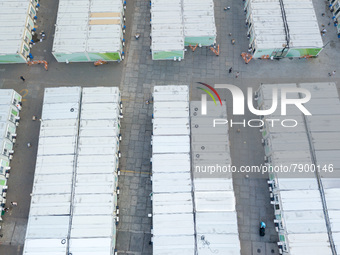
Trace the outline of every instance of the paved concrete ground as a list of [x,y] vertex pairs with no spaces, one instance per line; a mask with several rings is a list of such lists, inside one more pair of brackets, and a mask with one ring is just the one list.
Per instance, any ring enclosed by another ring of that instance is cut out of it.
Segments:
[[[144,102],[151,98],[150,92],[153,85],[172,84],[192,84],[191,95],[192,100],[199,100],[200,95],[196,89],[195,81],[203,81],[212,85],[216,83],[228,83],[238,85],[244,92],[247,87],[257,88],[261,83],[274,83],[328,81],[339,82],[340,69],[337,76],[329,78],[327,73],[339,67],[340,45],[333,26],[327,27],[328,32],[324,38],[325,48],[318,59],[300,60],[253,60],[246,66],[240,56],[241,52],[247,50],[246,27],[245,29],[242,1],[220,0],[215,2],[216,21],[218,33],[218,42],[221,47],[220,57],[216,57],[210,50],[204,48],[186,52],[185,60],[181,62],[163,61],[153,62],[149,53],[150,45],[149,6],[146,0],[128,1],[127,18],[128,28],[127,37],[127,60],[120,64],[114,63],[95,68],[91,63],[58,64],[50,53],[52,46],[52,38],[57,10],[57,1],[45,0],[39,12],[39,30],[44,29],[47,35],[47,40],[37,44],[33,50],[36,59],[46,59],[49,63],[49,71],[45,71],[42,66],[10,65],[0,65],[0,88],[14,88],[25,96],[22,118],[18,131],[18,136],[9,184],[8,201],[18,201],[18,207],[11,209],[10,213],[4,217],[4,230],[10,230],[5,233],[0,246],[0,254],[11,255],[21,254],[29,207],[39,130],[39,123],[31,120],[32,115],[40,116],[44,88],[54,86],[120,86],[123,95],[124,111],[124,118],[122,122],[122,130],[123,140],[121,146],[122,155],[121,164],[122,173],[119,182],[121,192],[119,200],[120,212],[117,246],[119,254],[140,255],[150,255],[153,247],[149,246],[151,221],[146,215],[152,211],[149,196],[151,191],[150,176],[150,150],[152,105]],[[251,175],[247,178],[242,174],[235,174],[233,178],[237,202],[238,220],[243,254],[276,254],[271,252],[271,244],[278,240],[272,225],[273,212],[269,202],[269,195],[265,179],[261,176]],[[263,162],[263,152],[260,141],[260,134],[256,128],[241,128],[239,133],[232,127],[230,133],[232,160],[236,166],[247,165],[257,165]],[[327,10],[327,1],[314,2],[319,21],[327,26],[331,15]],[[261,239],[258,235],[258,226],[260,219],[267,222],[267,235]],[[228,100],[228,115],[231,116],[232,105],[229,94],[221,90],[222,97]],[[231,67],[242,74],[237,79],[226,71]],[[135,32],[141,33],[141,38],[137,41],[132,37]],[[25,83],[18,79],[21,74],[27,79]],[[231,6],[231,10],[226,12],[222,9],[226,6]],[[236,44],[231,46],[230,39],[236,39]],[[26,143],[31,142],[33,147],[27,148]],[[251,115],[247,113],[245,119],[251,119]],[[326,17],[321,16],[321,12],[326,12]]]
[[[141,38],[137,41],[132,38],[128,53],[127,66],[124,72],[124,78],[121,86],[125,100],[125,114],[122,128],[124,137],[130,134],[129,139],[122,142],[123,159],[121,165],[125,172],[121,179],[120,209],[127,215],[122,217],[119,228],[117,247],[120,254],[146,255],[151,253],[151,247],[147,245],[150,238],[150,220],[146,215],[151,212],[151,205],[148,199],[146,207],[138,207],[138,203],[144,203],[146,195],[152,191],[148,177],[150,171],[149,160],[151,153],[150,140],[152,105],[146,105],[145,101],[151,99],[150,93],[153,85],[185,84],[192,85],[191,94],[191,100],[199,100],[199,95],[194,82],[201,81],[211,84],[220,83],[228,83],[238,85],[244,92],[247,86],[256,88],[262,83],[310,82],[315,81],[337,81],[336,77],[329,78],[327,74],[338,66],[339,44],[334,28],[330,27],[325,37],[325,43],[329,42],[319,58],[306,60],[288,59],[271,61],[255,60],[246,66],[240,56],[241,52],[247,50],[246,28],[245,28],[242,2],[238,2],[225,0],[215,1],[216,7],[215,11],[218,34],[218,42],[221,47],[220,57],[216,57],[210,50],[204,48],[186,52],[185,58],[182,62],[164,61],[153,62],[149,53],[150,43],[149,8],[146,1],[137,0],[135,6],[135,12],[132,30],[132,35],[137,32],[141,34]],[[278,254],[276,243],[278,239],[273,223],[274,212],[269,200],[269,194],[265,176],[253,174],[246,178],[244,174],[235,174],[233,178],[237,203],[238,219],[242,251],[243,255],[256,254]],[[258,165],[263,163],[263,151],[260,132],[257,128],[242,128],[238,134],[235,128],[231,128],[230,133],[232,160],[236,166],[247,165]],[[260,237],[258,233],[259,223],[262,219],[267,222],[267,233],[265,237]],[[318,15],[323,23],[328,22],[328,17],[321,17],[321,11],[325,11],[325,3],[317,3]],[[228,100],[228,112],[230,117],[232,107],[230,96],[221,90],[222,96]],[[231,67],[242,75],[236,79],[234,74],[226,72]],[[223,11],[224,6],[231,6],[231,10],[227,12]],[[230,40],[236,38],[236,45],[231,45]],[[244,119],[250,119],[254,117],[247,113]],[[131,184],[124,187],[125,182]],[[133,201],[134,205],[125,201]]]

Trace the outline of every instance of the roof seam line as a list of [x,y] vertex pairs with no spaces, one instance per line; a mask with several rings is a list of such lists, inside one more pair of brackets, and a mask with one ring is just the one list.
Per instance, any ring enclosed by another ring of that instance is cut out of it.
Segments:
[[[333,238],[331,227],[330,220],[328,212],[326,200],[323,186],[320,175],[319,171],[315,171],[315,174],[317,181],[320,194],[324,213],[329,240],[332,252],[333,255],[337,255],[337,254]],[[314,165],[316,166],[317,164],[317,158],[315,152],[315,148],[313,142],[311,131],[307,119],[306,115],[302,114],[305,125],[306,132],[310,149],[311,157]],[[301,93],[298,93],[300,100],[302,97]],[[300,88],[300,84],[298,82],[296,87]]]

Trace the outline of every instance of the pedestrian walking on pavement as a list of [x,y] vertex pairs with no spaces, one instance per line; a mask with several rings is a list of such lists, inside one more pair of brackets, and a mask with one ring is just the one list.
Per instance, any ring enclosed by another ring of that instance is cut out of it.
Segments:
[[232,73],[232,69],[233,71],[232,66],[229,70],[229,74]]
[[328,74],[330,77],[335,75],[336,74],[336,70],[332,71],[334,72],[328,73]]
[[17,202],[12,201],[11,204],[13,206],[17,206]]
[[20,76],[20,79],[24,82],[25,82],[25,78],[22,76]]
[[235,78],[238,78],[240,74],[240,72],[237,72]]

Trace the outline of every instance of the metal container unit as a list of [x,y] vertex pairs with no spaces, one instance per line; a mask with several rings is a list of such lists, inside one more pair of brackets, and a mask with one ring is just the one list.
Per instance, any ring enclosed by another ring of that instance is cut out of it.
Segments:
[[216,38],[217,34],[216,30],[214,10],[214,0],[183,0],[183,20],[184,28],[185,46],[193,45],[192,46],[198,45],[199,47],[204,46],[210,46],[216,44]]
[[[10,159],[7,157],[3,155],[0,155],[0,188],[2,192],[4,188],[4,186],[6,186],[7,181],[6,174],[10,169]],[[1,202],[3,198],[6,198],[6,195],[5,195],[1,197]],[[0,208],[1,210],[4,208]],[[1,204],[3,204],[2,202]]]
[[[323,192],[319,185],[317,175],[311,171],[278,171],[269,173],[269,188],[271,195],[271,203],[274,205],[275,217],[274,221],[280,240],[278,244],[281,254],[301,254],[305,252],[312,254],[333,254],[329,237],[330,231],[327,223],[328,217],[325,213],[325,203],[322,196]],[[285,128],[281,126],[273,127],[267,124],[262,130],[263,142],[265,149],[265,159],[269,168],[273,169],[282,165],[290,167],[293,164],[311,165],[315,163],[312,153],[308,120],[309,117],[314,118],[314,116],[306,116],[307,121],[299,110],[288,107],[286,118],[296,119],[299,125],[295,128]],[[304,87],[304,84],[281,84],[277,85],[265,84],[260,86],[256,98],[259,108],[263,110],[270,108],[272,101],[272,89],[284,87]],[[282,118],[279,111],[263,118],[264,122],[267,119],[278,119]],[[309,104],[315,100],[312,93],[312,98],[310,102],[306,104],[306,108],[312,112],[315,107],[309,107]],[[290,93],[289,98],[299,98],[298,93]]]
[[189,86],[173,86],[155,86],[153,92],[153,100],[154,104],[153,119],[152,152],[152,198],[152,229],[153,255],[173,254],[194,255],[196,251],[194,233],[195,233],[193,207],[190,155],[190,129],[189,106]]
[[338,0],[330,0],[329,3],[329,7],[333,15],[333,17],[332,17],[334,25],[337,29],[338,38],[340,38],[340,1]]
[[121,99],[120,93],[118,88],[108,87],[95,87],[93,88],[83,88],[82,95],[81,112],[77,153],[77,164],[75,176],[72,207],[70,239],[69,253],[75,254],[93,251],[97,254],[115,254],[116,236],[116,224],[118,224],[118,214],[117,199],[119,151],[120,131]]
[[[15,91],[11,89],[2,89],[0,92],[0,157],[0,213],[2,214],[5,207],[6,202],[7,190],[7,180],[10,174],[10,160],[12,159],[14,152],[13,147],[16,140],[16,129],[19,124],[19,114],[21,107],[22,96]],[[1,215],[0,215],[0,221],[2,221]]]
[[93,62],[98,60],[113,61],[121,61],[124,57],[124,53],[123,49],[124,43],[123,35],[125,31],[124,23],[125,19],[124,13],[125,9],[124,0],[89,0],[85,1],[79,0],[74,1],[60,0],[55,34],[53,45],[52,53],[58,62]]
[[165,0],[151,0],[151,44],[152,60],[165,60],[169,59],[171,60],[184,58],[184,38],[183,23],[182,4],[182,0],[167,1]]
[[[305,104],[307,109],[311,110],[312,116],[306,116],[310,132],[310,138],[313,150],[313,155],[315,163],[320,166],[321,169],[319,179],[322,189],[322,195],[325,201],[329,222],[328,222],[331,232],[331,236],[333,244],[337,253],[335,254],[340,254],[340,210],[340,156],[340,104],[338,92],[335,83],[305,83],[300,85],[301,87],[307,89],[311,92],[312,98],[309,102]],[[332,163],[332,172],[326,170]]]
[[1,89],[0,92],[0,102],[2,105],[9,104],[7,105],[12,105],[21,110],[21,106],[22,96],[18,93],[15,91],[11,89]]
[[35,18],[37,14],[37,8],[38,0],[24,0],[10,1],[0,0],[0,48],[0,64],[17,63],[25,63],[30,60],[29,53],[30,55],[30,45],[34,31]]
[[249,50],[252,54],[254,58],[272,58],[295,57],[316,57],[323,49],[323,43],[313,5],[312,0],[303,0],[298,2],[290,0],[272,0],[268,1],[260,0],[247,0],[245,3],[246,23],[248,26]]
[[[31,204],[23,254],[34,254],[38,252],[46,254],[71,254],[82,253],[90,250],[95,253],[111,255],[115,254],[116,227],[117,215],[116,211],[117,199],[118,162],[119,134],[120,96],[118,88],[84,88],[83,90],[79,87],[62,87],[58,88],[46,88],[45,92],[39,141]],[[96,113],[98,104],[102,105],[102,115]]]
[[240,254],[240,245],[231,172],[217,176],[208,176],[195,172],[196,167],[201,165],[206,166],[217,164],[225,166],[231,164],[229,144],[228,131],[224,126],[218,127],[211,132],[213,117],[226,117],[225,103],[220,109],[208,101],[209,110],[209,117],[200,115],[200,102],[189,102],[189,90],[187,86],[155,86],[153,91],[154,111],[153,115],[152,158],[152,188],[153,226],[152,230],[153,254],[213,254],[217,253],[226,254]]
[[177,0],[173,1],[159,0],[151,0],[151,40],[152,38],[151,46],[152,60],[176,60],[180,61],[184,58],[185,46],[210,46],[216,43],[216,31],[214,11],[214,4],[213,0],[205,1],[201,0],[197,1],[191,0]]
[[[220,254],[241,254],[240,239],[239,239],[235,196],[233,186],[232,173],[227,171],[218,172],[216,166],[225,167],[231,166],[230,147],[228,129],[227,125],[219,125],[213,128],[213,119],[227,119],[227,110],[225,102],[221,105],[216,105],[212,102],[207,102],[207,115],[201,115],[201,101],[192,101],[190,104],[191,130],[191,148],[194,196],[195,216],[197,251],[197,255]],[[212,173],[205,171],[215,166],[216,173]]]
[[81,87],[62,87],[58,88],[46,88],[44,97],[36,165],[28,223],[23,254],[27,255],[42,252],[45,254],[67,254],[69,243],[69,230],[71,217],[72,193],[74,179],[78,138],[78,127],[80,111],[81,91]]

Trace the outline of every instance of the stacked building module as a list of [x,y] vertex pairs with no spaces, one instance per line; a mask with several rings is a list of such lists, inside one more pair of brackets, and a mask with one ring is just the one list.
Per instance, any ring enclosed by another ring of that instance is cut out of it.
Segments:
[[82,94],[81,113],[78,141],[76,170],[74,183],[71,222],[69,253],[74,254],[84,254],[90,250],[97,254],[104,254],[111,255],[115,249],[116,239],[116,223],[118,223],[117,198],[120,125],[119,119],[121,114],[120,103],[121,101],[119,89],[111,87],[98,87],[96,88],[83,88]]
[[10,1],[0,0],[0,63],[25,63],[30,60],[30,47],[32,44],[31,40],[35,29],[34,26],[37,18],[38,0],[22,0]]
[[152,228],[153,254],[186,254],[190,255],[201,254],[240,254],[240,243],[239,239],[233,185],[230,173],[212,175],[195,170],[209,167],[218,164],[223,168],[231,164],[229,147],[228,130],[223,126],[211,129],[213,118],[226,117],[226,110],[225,106],[218,108],[209,103],[209,118],[200,114],[201,102],[193,102],[189,104],[189,95],[188,86],[155,86],[153,93],[154,102],[152,152],[152,192],[153,221]]
[[295,57],[303,57],[305,58],[318,56],[323,48],[323,43],[313,5],[312,0],[303,0],[298,2],[290,0],[272,0],[268,1],[262,0],[248,0],[245,2],[246,22],[248,26],[249,50],[252,54],[254,58],[272,58]]
[[333,249],[337,250],[335,254],[340,254],[340,168],[340,118],[340,102],[337,88],[334,83],[312,83],[308,84],[301,84],[301,87],[307,89],[311,92],[312,98],[305,106],[311,111],[312,116],[306,116],[310,138],[313,160],[320,170],[318,175],[322,193],[322,196],[325,201],[326,208],[325,212],[328,219],[328,223],[330,227],[331,233],[330,237]]
[[165,60],[169,59],[174,60],[180,60],[184,58],[185,46],[210,46],[216,43],[216,31],[214,11],[214,2],[211,0],[207,1],[203,0],[177,0],[173,1],[159,0],[151,0],[151,44],[152,60]]
[[184,34],[183,25],[182,4],[182,0],[167,1],[165,0],[151,0],[151,44],[152,58],[153,60],[176,59],[184,59]]
[[[320,183],[319,173],[324,165],[328,168],[330,163],[337,157],[331,156],[321,162],[315,162],[315,152],[312,145],[317,140],[317,145],[323,150],[322,155],[328,155],[324,140],[322,142],[322,137],[330,139],[331,134],[319,134],[319,130],[329,122],[339,125],[339,118],[334,122],[327,116],[314,116],[314,113],[318,114],[326,109],[319,99],[312,97],[311,102],[306,104],[306,108],[312,112],[313,116],[304,116],[298,108],[292,105],[287,108],[287,118],[295,120],[298,124],[295,128],[284,127],[280,125],[273,126],[265,119],[281,119],[281,113],[277,111],[263,119],[265,123],[262,133],[267,164],[272,171],[269,176],[269,187],[271,194],[271,198],[275,213],[275,221],[276,229],[279,235],[279,243],[280,253],[293,255],[305,253],[312,254],[335,254],[332,239],[332,230],[330,225],[326,202],[324,198],[324,192]],[[269,109],[272,104],[272,92],[273,88],[279,89],[285,87],[295,88],[299,87],[307,89],[315,94],[329,90],[329,84],[319,84],[315,85],[309,84],[282,84],[280,85],[262,85],[257,92],[257,99],[258,105],[261,110]],[[324,99],[330,97],[332,108],[335,101],[334,96],[335,90],[324,94]],[[289,93],[290,98],[300,99],[299,93]],[[315,138],[311,138],[311,130],[315,131]]]
[[125,30],[124,21],[124,0],[78,0],[72,1],[64,0],[60,0],[52,53],[58,62],[88,62],[100,60],[111,61],[121,61],[124,57],[124,53],[123,49],[124,43],[123,35]]
[[18,93],[11,89],[2,89],[0,92],[0,157],[0,220],[1,222],[2,220],[1,216],[5,207],[6,202],[7,184],[7,179],[9,178],[10,170],[10,162],[13,156],[13,147],[16,140],[16,127],[18,126],[20,117],[19,116],[19,112],[21,108],[21,104],[22,98]]
[[216,43],[216,31],[214,9],[214,2],[209,0],[210,1],[202,0],[183,0],[183,22],[184,28],[185,46],[210,46]]
[[152,214],[153,220],[152,229],[153,255],[175,255],[179,254],[188,255],[194,255],[196,249],[194,233],[194,222],[190,156],[190,129],[189,106],[189,90],[188,86],[155,86],[153,93],[154,106],[153,123],[152,150]]
[[89,251],[94,253],[111,255],[115,254],[117,211],[116,213],[117,197],[117,180],[119,137],[120,93],[117,88],[83,88],[78,87],[45,88],[42,117],[31,204],[23,254],[27,255],[40,253],[49,254],[83,254]]
[[227,109],[224,101],[222,106],[217,106],[212,102],[207,102],[207,115],[201,115],[202,106],[200,101],[194,101],[190,103],[191,129],[191,146],[194,198],[196,235],[197,241],[197,255],[230,254],[241,254],[240,247],[234,189],[233,188],[232,173],[222,169],[230,169],[231,164],[228,128],[226,125],[218,125],[213,128],[213,123],[214,119],[227,119]]
[[75,171],[78,136],[78,128],[80,108],[81,92],[81,87],[67,87],[63,88],[49,88],[45,89],[38,148],[36,164],[28,223],[23,254],[27,255],[40,253],[49,254],[67,254],[69,243],[69,230],[71,217],[72,195],[73,183]]

